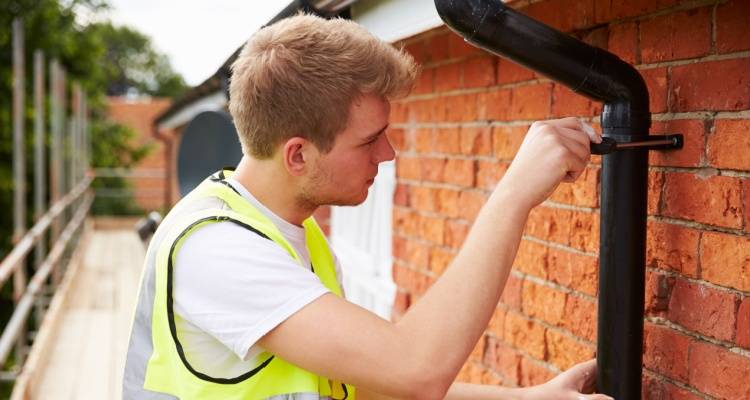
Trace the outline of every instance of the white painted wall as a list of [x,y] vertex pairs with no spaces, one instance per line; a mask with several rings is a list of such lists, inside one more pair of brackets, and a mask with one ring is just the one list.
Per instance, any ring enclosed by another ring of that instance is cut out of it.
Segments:
[[391,248],[393,195],[395,188],[395,162],[380,163],[378,175],[370,189],[369,196],[363,204],[355,207],[332,207],[331,222],[331,239],[332,245],[342,265],[344,279],[343,284],[347,299],[371,311],[386,319],[390,318],[396,287],[392,279],[392,252]]

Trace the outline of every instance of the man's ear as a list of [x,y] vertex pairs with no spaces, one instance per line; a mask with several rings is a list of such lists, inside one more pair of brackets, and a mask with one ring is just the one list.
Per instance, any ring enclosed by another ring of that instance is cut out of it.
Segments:
[[300,137],[292,137],[283,144],[282,151],[282,159],[285,167],[292,176],[300,176],[304,174],[311,156],[310,152],[312,147],[315,147],[307,139]]

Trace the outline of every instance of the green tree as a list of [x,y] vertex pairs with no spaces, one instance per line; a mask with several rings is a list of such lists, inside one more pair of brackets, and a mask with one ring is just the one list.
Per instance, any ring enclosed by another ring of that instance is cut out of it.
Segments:
[[[23,18],[25,36],[26,96],[25,111],[27,170],[28,225],[31,225],[32,174],[33,118],[32,98],[33,88],[33,52],[37,49],[42,50],[47,62],[56,58],[67,72],[67,83],[78,82],[87,95],[91,118],[90,122],[93,152],[91,161],[94,166],[111,167],[127,167],[141,159],[150,149],[135,144],[133,131],[106,120],[106,93],[121,94],[113,90],[114,84],[121,84],[125,91],[131,87],[142,93],[158,96],[175,96],[185,89],[184,81],[171,67],[166,57],[154,51],[147,37],[129,28],[112,26],[109,22],[83,23],[78,15],[82,11],[89,15],[96,15],[108,7],[106,0],[0,0],[0,211],[0,259],[9,251],[12,228],[12,194],[13,188],[12,165],[12,22],[16,16]],[[7,283],[0,291],[0,326],[5,326],[11,305]],[[122,204],[110,203],[107,207],[118,208],[132,207],[132,201],[122,200]],[[7,394],[7,387],[0,386],[0,398]],[[125,182],[115,181],[124,188]],[[69,100],[70,85],[66,91]],[[64,114],[70,115],[70,108]]]
[[108,22],[89,25],[86,29],[89,34],[101,41],[106,49],[103,66],[107,83],[107,94],[111,96],[117,96],[125,94],[131,89],[135,89],[140,93],[160,97],[177,97],[185,91],[186,85],[182,77],[173,70],[167,57],[158,53],[154,50],[149,37],[126,26],[115,26]]

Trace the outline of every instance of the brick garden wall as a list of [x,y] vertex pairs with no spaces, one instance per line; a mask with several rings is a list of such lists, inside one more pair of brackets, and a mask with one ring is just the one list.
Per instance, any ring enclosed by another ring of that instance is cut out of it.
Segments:
[[[651,92],[652,133],[684,133],[685,149],[671,153],[652,152],[650,156],[644,372],[644,399],[750,399],[750,1],[545,0],[520,7],[522,12],[613,53],[639,68]],[[479,209],[512,160],[531,121],[577,115],[597,126],[601,105],[575,94],[564,87],[519,66],[465,44],[444,26],[409,39],[402,44],[422,64],[423,72],[411,96],[393,105],[390,135],[397,150],[397,188],[394,201],[393,274],[399,288],[394,308],[395,319],[404,313],[444,271],[460,247]],[[460,380],[520,386],[539,384],[575,363],[593,357],[595,349],[598,278],[600,157],[596,157],[576,184],[562,184],[549,200],[531,213],[511,276],[489,327],[459,376]]]
[[151,150],[147,156],[130,169],[134,174],[143,173],[148,173],[154,176],[132,178],[128,181],[132,184],[134,199],[137,205],[145,211],[162,210],[165,206],[165,191],[167,190],[169,181],[167,175],[168,161],[163,142],[153,137],[152,125],[154,120],[158,115],[169,107],[170,99],[150,98],[131,100],[121,97],[109,97],[108,102],[108,117],[112,120],[129,127],[136,133],[135,144],[152,146]]

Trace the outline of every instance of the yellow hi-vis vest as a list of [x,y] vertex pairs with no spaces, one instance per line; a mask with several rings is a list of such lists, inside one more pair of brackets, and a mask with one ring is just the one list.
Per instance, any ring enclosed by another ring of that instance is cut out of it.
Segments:
[[[333,381],[305,370],[267,352],[258,357],[259,362],[254,368],[239,376],[232,378],[211,377],[210,371],[198,371],[191,365],[185,355],[177,333],[172,295],[173,291],[174,260],[179,249],[189,235],[207,224],[223,221],[233,222],[275,242],[299,262],[299,256],[273,223],[249,203],[224,180],[229,171],[220,171],[207,179],[176,205],[158,228],[148,249],[129,345],[123,382],[123,399],[235,399],[250,400],[273,399],[303,400],[320,399],[355,399],[354,387]],[[341,296],[333,259],[325,237],[314,219],[310,217],[303,222],[307,245],[314,272],[332,293]]]

